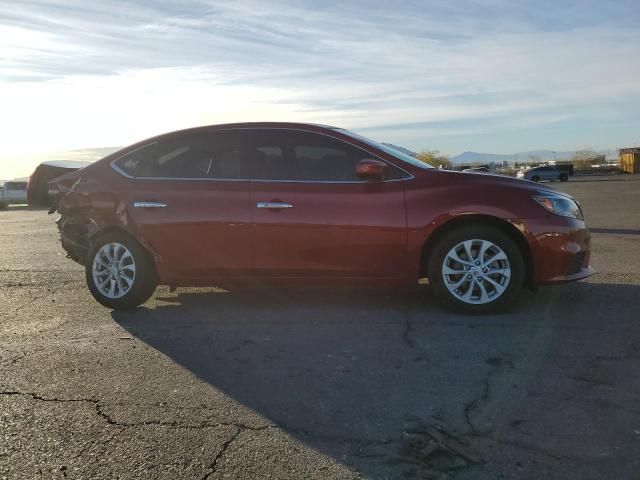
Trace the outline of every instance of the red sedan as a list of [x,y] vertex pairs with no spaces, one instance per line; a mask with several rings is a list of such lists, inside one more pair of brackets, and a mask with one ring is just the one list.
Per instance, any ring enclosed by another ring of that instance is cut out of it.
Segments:
[[61,242],[71,258],[85,265],[87,286],[98,302],[112,309],[132,308],[147,301],[158,284],[175,286],[236,285],[251,280],[333,285],[364,284],[412,288],[425,276],[437,299],[461,311],[478,313],[502,309],[514,301],[523,287],[582,279],[594,273],[589,266],[590,235],[577,202],[567,195],[532,182],[504,177],[437,170],[396,150],[343,129],[317,125],[286,123],[239,123],[189,129],[158,136],[127,147],[83,169],[58,179],[50,184],[59,201]]

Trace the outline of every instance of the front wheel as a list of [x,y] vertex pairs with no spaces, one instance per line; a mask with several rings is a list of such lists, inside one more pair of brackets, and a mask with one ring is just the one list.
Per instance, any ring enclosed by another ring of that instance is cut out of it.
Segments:
[[538,182],[540,181],[540,177],[536,175],[537,176],[534,176],[530,179],[534,182]]
[[98,302],[104,306],[117,310],[133,308],[147,301],[155,290],[157,283],[153,261],[149,254],[139,243],[129,236],[123,233],[112,232],[100,236],[95,239],[90,250],[85,267],[86,282],[91,293]]
[[457,228],[449,232],[437,241],[429,255],[428,268],[429,283],[435,297],[447,307],[466,313],[488,313],[504,310],[516,301],[522,289],[525,276],[525,264],[519,248],[510,237],[497,228],[487,225],[471,225]]
[[568,174],[564,173],[559,176],[559,180],[562,182],[565,182],[569,180]]

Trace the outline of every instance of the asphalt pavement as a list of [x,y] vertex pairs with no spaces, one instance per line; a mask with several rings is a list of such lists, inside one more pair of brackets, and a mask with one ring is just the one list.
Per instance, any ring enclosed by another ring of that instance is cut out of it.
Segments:
[[361,479],[637,479],[640,466],[640,175],[579,178],[554,187],[577,196],[593,233],[593,265],[599,273],[586,281],[526,293],[513,313],[479,317],[455,315],[440,308],[428,295],[404,296],[393,293],[264,288],[235,292],[207,289],[159,289],[147,305],[130,312],[113,312],[98,305],[86,289],[82,268],[66,258],[57,238],[54,218],[45,211],[13,206],[0,212],[0,478],[141,479],[263,479]]

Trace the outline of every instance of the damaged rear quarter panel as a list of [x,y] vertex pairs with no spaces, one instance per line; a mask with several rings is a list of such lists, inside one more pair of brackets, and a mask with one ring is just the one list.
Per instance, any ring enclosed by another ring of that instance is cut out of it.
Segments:
[[107,180],[108,175],[98,175],[95,171],[89,176],[80,176],[70,189],[59,201],[58,210],[61,216],[57,222],[63,247],[67,252],[69,257],[79,263],[84,265],[93,238],[101,232],[114,229],[121,229],[135,236],[135,228],[130,220],[126,207],[122,201],[118,201],[112,192],[115,186],[112,181]]

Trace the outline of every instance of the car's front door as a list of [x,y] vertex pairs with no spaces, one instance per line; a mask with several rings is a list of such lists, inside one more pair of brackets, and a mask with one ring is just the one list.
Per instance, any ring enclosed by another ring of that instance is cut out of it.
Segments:
[[164,265],[181,278],[205,279],[213,277],[244,276],[251,274],[252,266],[249,180],[244,178],[242,158],[243,147],[239,132],[225,131],[178,136],[143,148],[116,161],[115,166],[124,174],[130,176],[122,193],[127,208],[137,228]]
[[354,277],[399,278],[406,274],[407,248],[407,230],[403,178],[407,174],[392,166],[388,166],[387,181],[371,183],[357,178],[354,167],[358,161],[373,156],[368,152],[326,135],[304,131],[280,129],[250,130],[248,159],[252,162],[251,204],[254,227],[253,234],[254,268],[258,276]]

